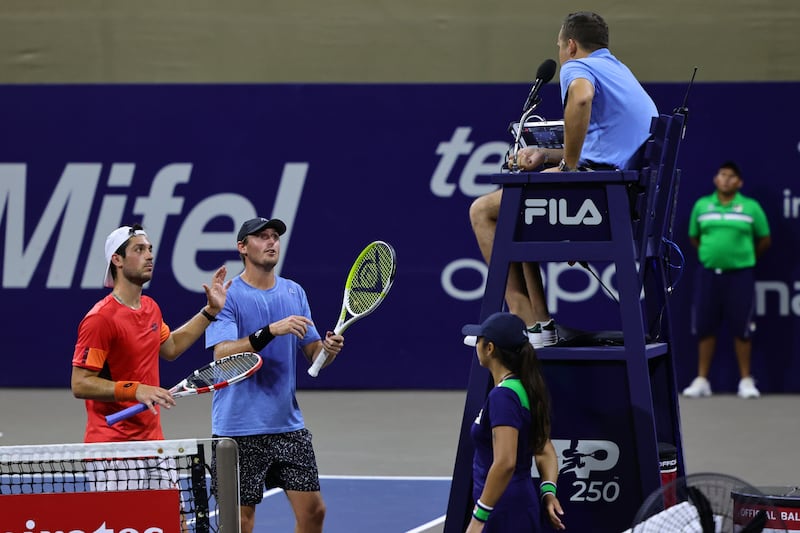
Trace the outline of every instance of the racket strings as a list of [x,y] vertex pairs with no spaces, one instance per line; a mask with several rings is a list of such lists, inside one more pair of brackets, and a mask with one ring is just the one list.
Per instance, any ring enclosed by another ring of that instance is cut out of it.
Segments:
[[196,371],[188,380],[189,384],[195,388],[205,387],[224,382],[231,381],[246,374],[257,365],[259,359],[257,355],[248,353],[235,357],[230,357],[222,359],[218,362],[214,363]]
[[395,267],[394,257],[390,249],[385,246],[376,246],[368,253],[364,254],[354,266],[353,270],[355,274],[348,292],[346,305],[349,312],[355,315],[362,314],[375,306],[383,299],[392,280]]

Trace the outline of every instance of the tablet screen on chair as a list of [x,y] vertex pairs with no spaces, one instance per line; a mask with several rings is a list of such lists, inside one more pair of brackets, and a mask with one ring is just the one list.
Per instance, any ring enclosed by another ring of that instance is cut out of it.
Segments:
[[[529,121],[524,124],[520,138],[520,143],[522,147],[529,146],[543,148],[563,148],[564,134],[564,123],[562,119],[561,121]],[[519,126],[519,122],[514,122],[509,125],[509,131],[514,138],[516,138]]]

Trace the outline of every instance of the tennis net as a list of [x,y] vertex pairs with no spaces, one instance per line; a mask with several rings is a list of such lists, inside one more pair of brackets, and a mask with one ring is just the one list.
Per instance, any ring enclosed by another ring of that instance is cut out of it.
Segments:
[[[185,439],[175,440],[11,446],[0,447],[0,526],[8,533],[59,531],[150,533],[231,533],[239,531],[238,489],[238,454],[235,442],[230,439]],[[209,466],[212,452],[216,454],[218,478],[211,480]]]

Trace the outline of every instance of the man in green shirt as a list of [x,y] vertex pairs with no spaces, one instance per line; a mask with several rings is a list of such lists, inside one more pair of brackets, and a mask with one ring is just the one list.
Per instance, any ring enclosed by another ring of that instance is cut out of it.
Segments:
[[743,398],[758,398],[760,394],[750,373],[752,342],[755,282],[754,271],[756,260],[771,244],[769,225],[764,211],[757,201],[738,192],[743,183],[738,166],[732,162],[725,162],[714,177],[715,192],[698,200],[692,210],[689,225],[690,242],[697,248],[701,266],[697,271],[692,315],[692,331],[698,338],[698,375],[683,392],[684,397],[708,397],[712,393],[708,377],[716,346],[717,333],[722,322],[726,320],[734,336],[734,348],[741,377],[737,394]]

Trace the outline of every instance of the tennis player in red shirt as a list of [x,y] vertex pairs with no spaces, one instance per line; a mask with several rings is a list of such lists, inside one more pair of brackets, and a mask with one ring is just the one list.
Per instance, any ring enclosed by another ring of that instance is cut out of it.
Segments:
[[[169,391],[159,386],[159,357],[172,362],[199,338],[224,305],[230,282],[225,283],[226,270],[223,265],[214,274],[210,285],[203,284],[208,303],[184,324],[173,331],[164,322],[160,308],[153,299],[142,294],[143,285],[152,279],[154,257],[151,243],[142,227],[138,224],[118,228],[108,235],[105,245],[106,270],[104,285],[114,290],[94,305],[80,323],[72,363],[71,389],[76,398],[85,399],[88,418],[84,442],[98,442],[164,439],[158,406],[169,408],[175,403]],[[129,407],[137,402],[148,404],[150,409],[110,427],[106,424],[105,416]]]

